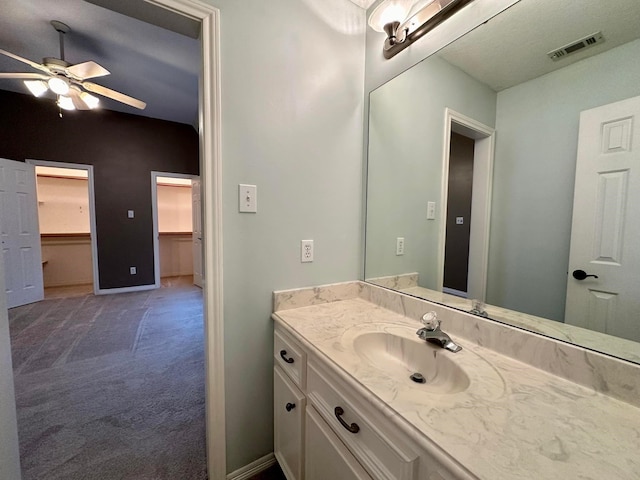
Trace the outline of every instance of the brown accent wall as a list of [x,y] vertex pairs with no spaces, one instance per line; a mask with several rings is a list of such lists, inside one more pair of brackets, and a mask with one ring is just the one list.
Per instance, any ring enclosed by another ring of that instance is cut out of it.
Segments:
[[[474,148],[475,141],[452,131],[451,135],[446,231],[444,282],[445,287],[452,288],[463,292],[467,292],[468,274],[469,244],[472,197]],[[456,224],[456,217],[463,217],[465,222],[461,225]]]
[[[6,91],[0,91],[0,157],[20,161],[32,159],[94,165],[98,259],[100,288],[105,289],[153,284],[155,280],[153,254],[153,233],[150,171],[159,171],[199,175],[199,148],[198,135],[192,126],[105,110],[64,112],[60,119],[54,101]],[[135,210],[135,219],[127,219],[127,210]],[[130,275],[129,266],[137,266],[137,275]]]

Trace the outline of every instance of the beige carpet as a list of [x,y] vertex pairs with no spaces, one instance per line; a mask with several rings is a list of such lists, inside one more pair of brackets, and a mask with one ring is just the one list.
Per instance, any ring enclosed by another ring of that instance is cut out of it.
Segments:
[[99,296],[87,295],[70,298],[48,300],[9,310],[23,479],[71,480],[162,479],[205,479],[204,368],[202,298],[201,290],[184,282],[175,282],[172,286],[145,292]]

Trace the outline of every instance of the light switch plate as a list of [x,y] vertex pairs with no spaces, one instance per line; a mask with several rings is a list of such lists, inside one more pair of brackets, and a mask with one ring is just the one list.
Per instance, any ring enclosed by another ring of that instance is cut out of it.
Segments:
[[239,211],[242,213],[257,213],[257,185],[239,184]]
[[134,210],[128,210],[127,214],[129,219],[135,218],[134,217]]

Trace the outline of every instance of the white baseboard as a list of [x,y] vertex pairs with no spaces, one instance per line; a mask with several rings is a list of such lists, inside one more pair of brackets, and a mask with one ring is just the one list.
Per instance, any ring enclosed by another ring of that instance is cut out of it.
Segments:
[[154,289],[159,288],[154,283],[149,285],[145,285],[128,287],[117,288],[103,289],[99,289],[96,291],[96,295],[115,294],[120,293],[124,293],[142,291]]
[[275,455],[271,453],[231,473],[226,476],[227,480],[247,480],[253,476],[267,469],[276,463]]

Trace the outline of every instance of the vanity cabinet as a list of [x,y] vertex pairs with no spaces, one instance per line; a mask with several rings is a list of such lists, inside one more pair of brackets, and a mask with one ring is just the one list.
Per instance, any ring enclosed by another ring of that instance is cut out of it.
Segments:
[[388,418],[389,412],[381,412],[365,395],[359,394],[335,371],[336,367],[328,360],[309,353],[277,324],[274,339],[274,453],[288,480],[466,480],[474,478],[457,470],[455,475],[432,455],[405,435]]
[[372,479],[322,418],[316,411],[314,407],[308,406],[306,413],[306,436],[305,443],[307,450],[305,469],[306,473],[306,480],[372,480]]
[[306,397],[303,392],[306,369],[306,354],[297,346],[293,340],[276,331],[274,338],[274,453],[280,466],[288,480],[301,480],[305,477],[303,472],[304,452],[304,419],[306,403]]

